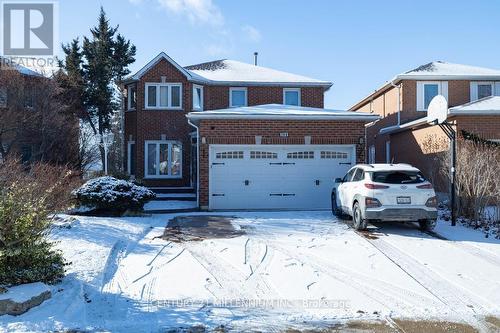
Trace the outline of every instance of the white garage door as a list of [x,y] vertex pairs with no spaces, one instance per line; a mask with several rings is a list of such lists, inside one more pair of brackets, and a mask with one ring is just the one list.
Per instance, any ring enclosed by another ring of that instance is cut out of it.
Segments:
[[330,209],[330,196],[335,178],[343,176],[356,160],[355,145],[256,145],[211,145],[209,153],[210,172],[209,177],[209,209]]

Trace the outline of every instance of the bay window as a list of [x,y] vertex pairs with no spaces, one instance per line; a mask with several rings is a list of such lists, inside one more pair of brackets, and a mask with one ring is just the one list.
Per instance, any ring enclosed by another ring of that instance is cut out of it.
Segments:
[[145,141],[145,178],[182,178],[182,146],[180,142],[172,141],[160,141]]
[[247,106],[247,88],[230,88],[230,102],[229,106],[232,107],[236,107]]
[[300,88],[284,88],[283,91],[283,104],[286,105],[299,106],[301,105],[300,96],[301,93]]
[[146,83],[145,96],[145,104],[147,109],[182,109],[182,84],[178,83]]

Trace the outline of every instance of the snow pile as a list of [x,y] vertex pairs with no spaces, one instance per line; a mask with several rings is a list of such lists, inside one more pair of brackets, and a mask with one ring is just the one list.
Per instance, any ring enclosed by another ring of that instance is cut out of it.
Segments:
[[142,210],[145,203],[155,198],[155,194],[145,187],[136,185],[130,182],[123,180],[119,180],[113,177],[107,176],[90,180],[81,187],[73,192],[80,204],[84,206],[91,206],[98,210],[117,212],[123,212],[127,210]]
[[50,292],[50,288],[45,284],[40,282],[25,284],[8,288],[6,293],[0,294],[0,301],[9,299],[15,302],[20,303],[25,302],[45,292]]
[[[461,225],[468,228],[479,230],[483,233],[485,238],[494,237],[492,238],[500,239],[500,208],[492,206],[486,207],[486,209],[481,220],[476,220],[468,219],[462,216],[457,218],[457,224]],[[448,208],[440,207],[439,214],[440,220],[445,221],[451,221],[451,213]]]

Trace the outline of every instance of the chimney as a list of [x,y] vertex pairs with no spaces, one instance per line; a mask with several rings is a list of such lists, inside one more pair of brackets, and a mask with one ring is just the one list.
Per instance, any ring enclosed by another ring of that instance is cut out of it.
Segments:
[[258,61],[258,52],[254,52],[254,64],[256,67],[258,63],[257,59]]

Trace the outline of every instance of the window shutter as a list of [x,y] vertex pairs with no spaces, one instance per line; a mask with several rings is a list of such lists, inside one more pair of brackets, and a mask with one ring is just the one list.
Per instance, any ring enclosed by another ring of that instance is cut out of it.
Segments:
[[470,101],[476,101],[478,98],[478,86],[477,82],[471,82],[470,85]]
[[424,110],[423,101],[423,83],[421,82],[417,82],[417,94],[416,99],[417,99],[416,103],[416,107],[417,111],[422,111]]
[[494,95],[496,96],[500,96],[500,82],[495,82],[494,85]]
[[445,98],[448,102],[448,83],[447,81],[443,81],[442,83],[441,81],[441,90],[440,94],[445,97]]

